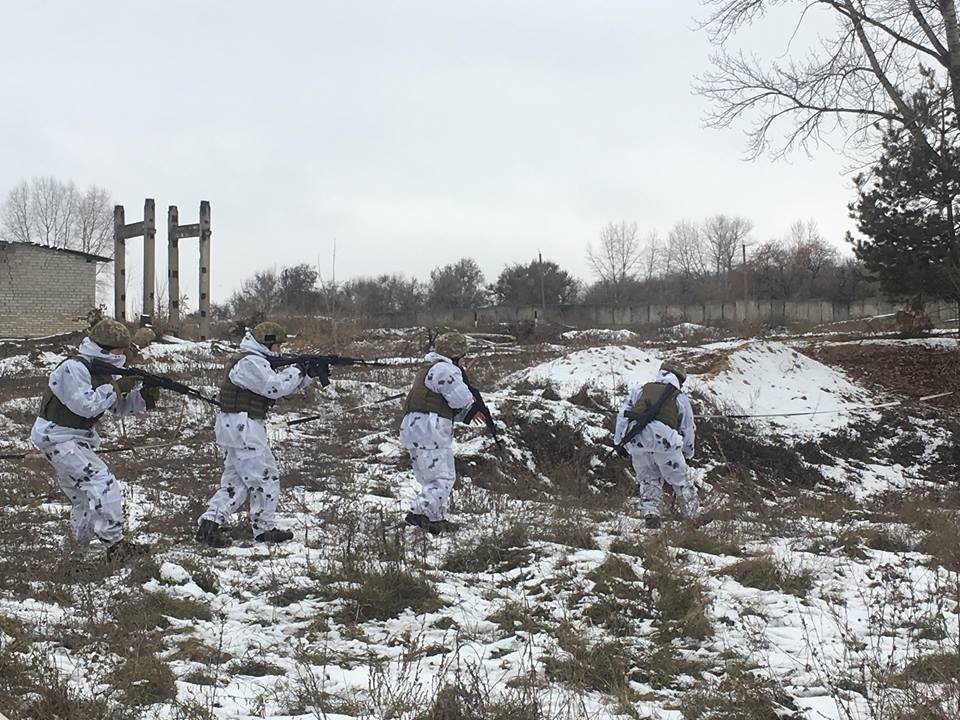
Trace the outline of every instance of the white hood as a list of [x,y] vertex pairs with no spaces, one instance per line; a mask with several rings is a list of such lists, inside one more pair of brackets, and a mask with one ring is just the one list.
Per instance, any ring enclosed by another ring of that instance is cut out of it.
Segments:
[[429,363],[444,362],[454,364],[451,359],[438,353],[431,351],[424,356],[424,361]]
[[682,390],[680,382],[674,373],[669,371],[659,370],[655,382],[660,383],[667,383],[671,384],[679,390]]
[[99,360],[117,367],[123,367],[126,360],[126,355],[116,355],[103,348],[95,342],[89,337],[85,337],[79,346],[79,354],[83,357],[89,360]]
[[279,354],[272,351],[254,338],[251,330],[247,327],[245,335],[240,344],[240,349],[245,352],[250,352],[265,356],[276,356]]

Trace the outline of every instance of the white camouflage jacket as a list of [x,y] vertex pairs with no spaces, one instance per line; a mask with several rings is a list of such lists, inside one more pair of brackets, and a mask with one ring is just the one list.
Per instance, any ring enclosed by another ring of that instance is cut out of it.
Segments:
[[[464,381],[461,370],[451,359],[432,351],[424,357],[424,362],[433,364],[425,379],[424,384],[429,390],[441,394],[449,406],[458,411],[453,421],[461,421],[474,402],[473,395]],[[454,422],[435,413],[411,412],[404,416],[400,429],[400,441],[402,446],[408,449],[446,449],[452,447]]]
[[[230,382],[269,399],[274,400],[291,395],[308,386],[312,380],[297,367],[291,366],[279,372],[273,369],[266,357],[278,355],[255,340],[249,329],[240,345],[240,350],[249,354],[236,363],[229,373]],[[265,421],[248,418],[247,412],[233,413],[220,412],[215,423],[215,436],[218,444],[222,447],[258,453],[269,447]]]
[[[679,433],[656,419],[648,425],[625,447],[630,452],[670,452],[680,449],[686,459],[693,458],[695,446],[695,424],[692,409],[688,398],[682,391],[680,383],[673,373],[660,370],[654,382],[671,384],[681,391],[675,399],[679,413]],[[617,416],[614,438],[614,443],[619,443],[627,431],[631,421],[623,414],[635,405],[642,391],[644,384],[638,384],[632,387],[629,394],[622,404]]]
[[[75,359],[69,359],[55,368],[48,381],[49,389],[75,414],[89,418],[108,412],[116,416],[127,416],[144,409],[146,405],[138,389],[118,397],[114,387],[108,383],[93,388],[91,374],[83,363]],[[100,447],[101,440],[95,429],[87,430],[65,427],[38,416],[32,429],[31,436],[34,443],[42,449],[58,444],[71,441],[79,441],[93,448]],[[115,355],[104,349],[87,337],[79,345],[79,355],[88,360],[96,359],[121,368],[127,359],[124,355]]]

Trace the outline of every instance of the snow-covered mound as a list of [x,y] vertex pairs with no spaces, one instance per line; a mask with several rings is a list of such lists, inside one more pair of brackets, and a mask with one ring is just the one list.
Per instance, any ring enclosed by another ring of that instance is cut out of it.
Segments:
[[548,382],[563,398],[568,398],[587,386],[610,397],[612,401],[618,398],[627,387],[638,382],[646,382],[654,379],[661,361],[655,354],[638,348],[626,346],[605,346],[576,351],[556,359],[513,374],[506,379],[509,384],[525,381],[533,383]]
[[[775,428],[786,434],[801,437],[813,437],[845,427],[857,416],[863,417],[863,405],[871,402],[872,398],[866,390],[852,382],[841,372],[799,353],[780,342],[758,342],[744,345],[728,354],[719,371],[699,376],[691,375],[688,385],[689,389],[698,391],[715,403],[725,414],[776,415],[751,419],[754,424]],[[817,413],[785,416],[792,413]]]
[[694,323],[687,322],[683,322],[661,330],[661,335],[677,339],[716,337],[719,333],[718,329]]
[[[714,413],[772,416],[749,419],[752,424],[798,438],[811,438],[845,427],[858,417],[863,417],[864,405],[873,401],[866,390],[850,381],[843,373],[808,357],[779,342],[759,342],[734,346],[723,345],[721,361],[711,372],[699,375],[691,373],[686,388],[707,398],[711,406],[695,406],[698,416]],[[653,381],[662,358],[650,351],[628,346],[606,346],[576,351],[507,377],[509,386],[522,382],[547,383],[563,398],[568,398],[585,388],[604,394],[613,405],[618,405],[629,385]],[[714,352],[720,347],[715,344],[709,347]]]
[[611,329],[601,329],[576,330],[564,332],[561,336],[562,339],[567,341],[588,342],[596,342],[619,343],[632,342],[638,339],[638,335],[630,330],[622,329],[615,330]]

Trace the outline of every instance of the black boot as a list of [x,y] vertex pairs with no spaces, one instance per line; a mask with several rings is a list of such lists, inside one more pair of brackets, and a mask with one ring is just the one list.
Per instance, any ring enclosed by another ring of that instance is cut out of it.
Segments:
[[454,533],[459,529],[459,525],[448,520],[443,519],[438,521],[430,521],[430,522],[427,528],[428,532],[435,535],[447,533]]
[[256,542],[279,543],[290,541],[293,537],[293,533],[289,531],[274,528],[255,536]]
[[223,548],[231,545],[231,539],[224,535],[219,524],[211,520],[203,519],[200,523],[195,538],[197,542],[215,548]]
[[132,542],[125,539],[121,539],[116,543],[107,548],[106,553],[106,562],[111,565],[119,565],[135,557],[147,554],[150,550],[149,546]]
[[661,518],[657,515],[648,515],[644,517],[645,528],[650,529],[656,529],[660,528],[661,524]]
[[404,518],[404,522],[409,525],[419,528],[433,535],[438,535],[443,531],[433,523],[426,515],[408,512]]

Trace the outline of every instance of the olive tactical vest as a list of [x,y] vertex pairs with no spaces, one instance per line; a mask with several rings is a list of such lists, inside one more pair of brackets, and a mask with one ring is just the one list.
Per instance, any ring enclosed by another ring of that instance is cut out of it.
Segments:
[[[652,382],[643,386],[640,396],[631,411],[640,414],[648,407],[653,406],[659,399],[669,386],[665,383]],[[679,409],[676,402],[669,401],[664,403],[654,420],[658,420],[674,430],[679,431],[680,423]]]
[[221,412],[230,413],[246,412],[251,419],[265,420],[268,412],[277,402],[234,384],[229,377],[230,373],[240,360],[250,355],[257,356],[256,353],[244,353],[235,357],[227,364],[219,392],[219,401],[221,405]]
[[405,413],[414,412],[433,413],[453,421],[457,411],[448,404],[442,395],[427,388],[425,383],[426,377],[434,364],[424,366],[419,370],[406,400],[404,408]]
[[[101,418],[103,414],[92,417],[85,417],[72,412],[53,392],[48,385],[42,397],[38,412],[38,416],[60,426],[76,429],[91,430]],[[112,382],[114,376],[107,374],[94,374],[91,369],[91,363],[80,355],[67,359],[77,361],[83,364],[91,374],[91,386],[95,388]],[[60,365],[68,361],[64,360]]]

